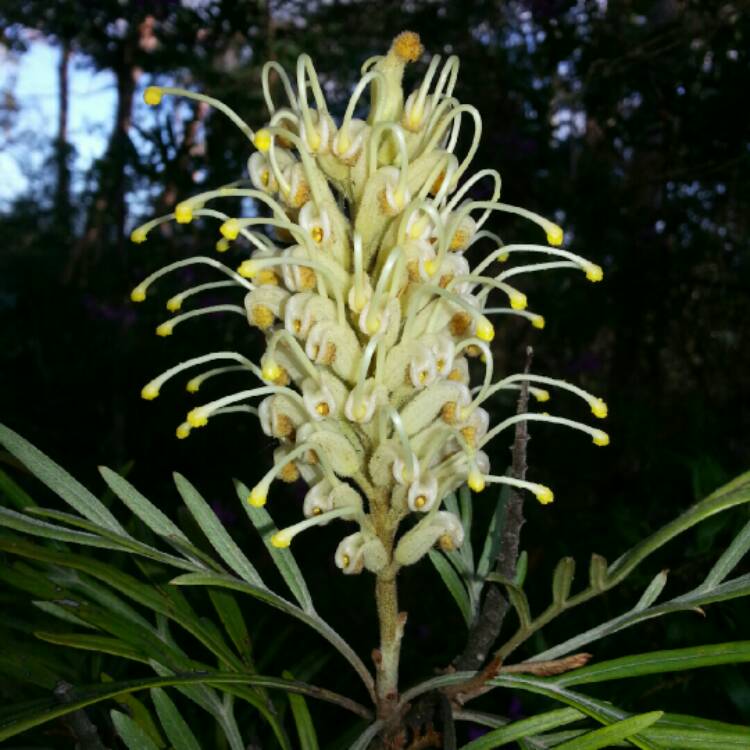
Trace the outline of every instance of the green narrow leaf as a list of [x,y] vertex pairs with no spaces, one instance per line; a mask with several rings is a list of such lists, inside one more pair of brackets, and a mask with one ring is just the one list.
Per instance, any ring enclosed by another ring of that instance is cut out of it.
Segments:
[[706,730],[685,729],[681,730],[654,726],[643,733],[647,738],[670,750],[746,750],[750,745],[750,740],[746,730],[742,732],[742,728],[737,728],[741,731],[731,733]]
[[575,570],[575,560],[571,557],[564,557],[558,562],[553,575],[552,591],[554,604],[561,607],[567,600],[572,586]]
[[94,534],[77,531],[45,522],[10,509],[0,507],[0,527],[8,528],[21,533],[53,540],[107,549],[123,549],[118,545],[113,543]]
[[361,677],[371,696],[374,695],[374,682],[371,674],[360,658],[347,642],[329,625],[317,615],[311,615],[295,605],[266,588],[252,585],[241,580],[227,575],[190,573],[181,575],[174,579],[170,583],[178,586],[189,585],[222,587],[246,593],[292,616],[310,626],[341,653]]
[[134,514],[143,521],[146,526],[159,536],[169,538],[176,538],[188,543],[190,542],[179,528],[128,481],[107,467],[100,466],[99,471],[105,482],[112,491],[128,508]]
[[488,733],[474,741],[462,746],[461,750],[490,750],[520,739],[533,736],[557,727],[581,720],[584,716],[580,711],[570,708],[564,708],[540,714],[536,716],[511,723]]
[[244,663],[248,666],[252,665],[252,656],[251,639],[241,610],[233,596],[226,591],[212,588],[208,593],[214,607],[222,622],[226,631],[234,644]]
[[104,653],[139,662],[148,663],[148,660],[141,652],[116,638],[105,636],[74,633],[58,633],[35,631],[34,636],[43,641],[76,649]]
[[517,587],[522,588],[526,578],[528,567],[528,554],[526,550],[522,550],[519,555],[516,565],[516,574],[514,580]]
[[512,581],[497,573],[489,573],[486,580],[500,583],[505,586],[508,597],[518,616],[520,625],[522,629],[526,629],[531,625],[532,619],[529,604],[526,596],[515,580]]
[[667,582],[668,574],[668,570],[663,570],[654,577],[633,609],[633,611],[641,611],[651,606],[659,596]]
[[590,564],[589,574],[591,587],[596,591],[600,591],[605,589],[607,585],[607,562],[605,558],[597,554],[592,554]]
[[711,603],[750,596],[750,573],[707,590],[700,587],[694,591],[658,605],[639,611],[632,610],[609,620],[536,655],[529,660],[533,662],[555,659],[578,650],[582,647],[641,622],[671,613],[694,610]]
[[660,721],[658,727],[677,729],[687,729],[705,731],[709,731],[715,733],[724,733],[735,734],[740,733],[750,738],[750,726],[743,726],[689,715],[669,713],[665,713],[664,717]]
[[9,475],[0,468],[0,494],[11,502],[17,508],[22,510],[28,507],[35,507],[37,504],[29,494]]
[[750,472],[746,472],[714,492],[708,497],[692,506],[677,518],[665,525],[618,558],[610,567],[608,574],[610,586],[622,581],[635,567],[654,551],[664,545],[676,536],[709,517],[735,506],[750,502]]
[[111,710],[110,715],[113,723],[118,734],[129,750],[159,750],[159,748],[142,728],[132,719],[125,714],[116,710]]
[[54,696],[0,709],[0,742],[4,740],[51,720],[102,701],[112,699],[122,700],[122,696],[155,687],[182,687],[195,685],[221,686],[228,691],[233,686],[253,686],[298,693],[326,701],[347,709],[364,718],[369,718],[370,714],[364,707],[346,697],[318,687],[278,678],[247,674],[203,671],[197,674],[172,675],[88,686],[77,687],[75,699],[62,705]]
[[32,602],[35,607],[46,614],[73,625],[86,628],[93,627],[79,618],[62,606],[53,602],[41,601]]
[[713,587],[722,582],[732,571],[750,549],[750,522],[748,522],[734,539],[715,564],[710,571],[703,582],[703,586],[708,588]]
[[621,741],[630,738],[654,724],[664,714],[660,710],[630,717],[603,728],[595,730],[558,746],[556,750],[598,750],[611,747]]
[[[190,562],[161,551],[129,536],[124,536],[71,513],[44,508],[37,507],[28,509],[28,513],[45,518],[50,518],[83,530],[105,540],[108,548],[133,553],[180,569],[194,571],[203,569]],[[68,531],[63,527],[54,527],[61,531],[57,533]]]
[[472,621],[472,613],[470,599],[465,587],[454,567],[445,557],[442,553],[435,550],[430,550],[428,554],[431,561],[445,584],[458,607],[464,620],[469,627]]
[[481,581],[487,576],[497,556],[501,541],[503,520],[510,491],[508,485],[503,485],[498,497],[495,508],[488,530],[480,557],[477,566],[477,574]]
[[[287,695],[292,711],[300,743],[300,750],[319,750],[319,746],[316,733],[306,701],[303,696],[289,693]],[[294,679],[293,675],[289,672],[285,672],[281,675],[286,679]]]
[[299,605],[307,612],[311,614],[315,611],[311,595],[301,571],[290,549],[282,549],[274,547],[269,540],[278,529],[265,508],[257,508],[252,506],[247,502],[250,492],[241,482],[235,480],[235,487],[241,503],[252,523],[259,533],[277,568]]
[[464,484],[459,490],[460,517],[464,531],[464,541],[458,551],[463,558],[467,568],[473,574],[475,569],[474,556],[471,540],[471,534],[473,526],[473,506],[472,493],[468,486]]
[[160,688],[151,688],[150,694],[160,721],[166,735],[174,750],[201,750],[200,745],[192,732],[172,701],[164,690]]
[[23,540],[12,540],[0,538],[0,549],[25,557],[81,571],[103,582],[137,602],[174,621],[193,635],[215,654],[222,662],[233,668],[242,669],[241,662],[222,640],[217,640],[187,603],[183,595],[167,586],[161,587],[143,584],[135,578],[114,567],[88,557],[78,555],[68,552],[61,553],[47,548],[31,544]]
[[263,586],[262,580],[254,567],[231,537],[204,499],[190,482],[178,473],[174,473],[174,481],[182,498],[210,543],[225,563],[244,580],[255,586]]
[[516,611],[519,619],[520,627],[526,629],[530,627],[532,620],[529,604],[525,592],[514,586],[506,589],[508,596],[512,605]]
[[[128,710],[129,716],[136,725],[146,734],[156,747],[161,749],[165,747],[165,743],[153,718],[150,712],[143,702],[131,693],[127,693],[113,697],[114,699]],[[112,684],[114,680],[108,675],[102,674],[102,681],[107,684]]]
[[750,641],[745,641],[672,650],[649,652],[598,663],[551,678],[550,682],[563,686],[586,684],[652,674],[661,674],[723,664],[734,664],[750,662]]
[[128,536],[124,529],[106,507],[94,495],[51,459],[19,435],[0,423],[0,443],[35,475],[43,483],[79,513],[89,520],[126,537]]

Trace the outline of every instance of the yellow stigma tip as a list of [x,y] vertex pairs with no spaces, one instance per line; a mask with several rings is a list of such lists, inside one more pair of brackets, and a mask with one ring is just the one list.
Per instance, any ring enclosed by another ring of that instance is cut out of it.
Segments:
[[201,427],[206,425],[208,421],[208,418],[199,407],[190,411],[187,416],[187,423],[192,427]]
[[[232,218],[224,222],[220,227],[220,231],[225,240],[235,240],[239,235],[240,229],[240,225],[237,219]],[[220,249],[217,242],[217,251],[218,249],[221,253],[229,247],[228,243],[223,249]]]
[[495,333],[493,325],[486,317],[482,316],[478,321],[476,327],[476,334],[479,339],[486,342],[491,342],[494,338]]
[[498,256],[498,260],[501,264],[507,261],[509,257],[509,253],[502,253],[502,254]]
[[544,329],[546,322],[544,316],[537,316],[532,319],[532,326],[538,329]]
[[166,304],[167,310],[171,312],[176,312],[180,310],[182,305],[182,299],[179,297],[173,297],[168,300]]
[[145,89],[143,97],[146,104],[150,106],[156,106],[161,103],[163,92],[161,88],[156,86],[150,86]]
[[288,548],[291,542],[291,538],[290,538],[282,532],[278,532],[272,536],[270,540],[272,546],[276,548]]
[[608,408],[605,402],[601,399],[597,399],[591,403],[591,410],[594,416],[598,418],[606,418],[608,414]]
[[373,335],[379,331],[381,323],[380,317],[374,317],[372,318],[368,317],[366,321],[366,327],[369,334]]
[[281,376],[282,372],[281,368],[278,364],[274,362],[270,362],[265,364],[262,368],[261,372],[263,379],[267,380],[272,382],[277,380]]
[[551,224],[547,232],[547,240],[550,245],[555,246],[559,246],[563,244],[564,234],[562,228],[554,224]]
[[165,337],[170,336],[173,332],[173,325],[170,323],[163,323],[156,328],[156,334],[161,337]]
[[423,266],[426,274],[430,276],[434,275],[437,270],[437,264],[432,260],[428,260],[424,262]]
[[252,279],[256,276],[258,272],[257,263],[252,260],[244,260],[237,270],[237,273],[244,278]]
[[186,390],[191,393],[195,393],[199,391],[201,383],[198,379],[194,379],[187,382],[186,386]]
[[190,433],[191,429],[189,425],[183,423],[177,427],[176,432],[176,437],[179,439],[184,439],[188,437]]
[[152,384],[146,384],[141,391],[141,397],[145,400],[152,400],[158,397],[159,393],[158,387]]
[[262,488],[255,487],[251,492],[248,498],[248,503],[252,506],[257,508],[262,507],[266,504],[267,500],[267,494]]
[[174,213],[177,223],[184,224],[190,223],[193,218],[193,214],[192,207],[188,204],[183,202],[176,205]]
[[486,484],[484,478],[480,473],[476,472],[471,472],[467,479],[467,484],[471,490],[478,493],[484,491]]
[[598,446],[606,446],[610,444],[610,439],[607,433],[602,432],[598,432],[593,438],[594,444]]
[[550,398],[550,393],[545,390],[534,391],[534,398],[539,402],[547,402]]
[[547,487],[542,486],[535,491],[536,498],[541,504],[545,505],[551,503],[554,499],[554,495],[552,491]]
[[220,253],[224,253],[229,249],[230,245],[230,241],[225,237],[221,237],[217,242],[215,246],[216,251]]
[[511,308],[515,310],[524,310],[527,306],[527,296],[521,293],[516,293],[510,296],[510,300]]
[[136,244],[140,244],[146,241],[147,237],[147,233],[144,229],[137,228],[131,232],[130,237],[131,241]]
[[261,129],[256,132],[253,142],[256,148],[261,152],[267,152],[270,148],[272,137],[269,131],[265,129]]
[[603,278],[603,270],[600,266],[596,265],[591,265],[586,268],[585,271],[586,278],[590,281],[595,282],[600,282]]
[[130,297],[132,302],[141,302],[146,299],[146,295],[145,290],[139,287],[132,290]]

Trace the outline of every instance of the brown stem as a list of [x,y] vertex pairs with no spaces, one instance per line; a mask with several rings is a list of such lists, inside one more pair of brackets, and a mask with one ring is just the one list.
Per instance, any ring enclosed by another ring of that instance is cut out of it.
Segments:
[[[454,667],[459,671],[467,671],[478,670],[483,665],[492,646],[499,635],[502,624],[509,608],[508,602],[497,585],[489,584],[480,614],[470,631],[464,651],[454,662]],[[502,538],[494,570],[510,580],[515,577],[518,555],[521,529],[524,523],[523,510],[523,498],[521,494],[511,489],[506,505],[502,526]],[[527,464],[528,422],[522,421],[517,424],[512,452],[511,476],[518,479],[525,479]],[[528,386],[525,382],[520,393],[517,405],[517,414],[525,413],[528,409]],[[534,351],[528,346],[524,372],[529,373]]]

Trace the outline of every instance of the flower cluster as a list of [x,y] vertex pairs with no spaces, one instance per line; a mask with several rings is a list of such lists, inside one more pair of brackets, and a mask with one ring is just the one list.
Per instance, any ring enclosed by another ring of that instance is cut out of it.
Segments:
[[[420,85],[406,97],[401,84],[406,65],[422,56],[418,35],[406,31],[396,38],[387,54],[367,60],[340,123],[330,115],[320,81],[307,54],[298,58],[295,86],[280,65],[270,61],[263,70],[263,89],[271,120],[260,130],[252,130],[224,103],[183,89],[148,87],[144,101],[156,106],[167,93],[210,103],[237,123],[256,148],[248,160],[249,183],[241,181],[180,201],[173,213],[153,220],[132,231],[133,242],[142,243],[153,228],[171,219],[182,225],[201,217],[220,221],[216,250],[222,253],[237,245],[250,251],[235,271],[208,255],[178,261],[152,274],[133,290],[132,300],[143,300],[152,282],[186,265],[206,264],[226,278],[186,289],[168,300],[167,309],[176,313],[187,299],[216,289],[245,290],[244,305],[214,304],[175,315],[157,328],[158,335],[169,335],[181,322],[205,313],[238,312],[265,335],[266,349],[258,365],[235,351],[220,351],[193,358],[164,372],[143,388],[143,398],[154,399],[165,381],[190,368],[212,365],[186,383],[192,393],[209,377],[240,369],[260,383],[194,408],[176,431],[181,439],[217,415],[240,411],[258,414],[264,433],[278,440],[273,467],[255,486],[248,500],[253,506],[265,505],[273,480],[309,484],[302,510],[306,519],[275,534],[272,543],[283,548],[301,531],[339,518],[357,524],[357,530],[342,539],[335,554],[336,565],[346,574],[415,562],[435,544],[447,550],[462,544],[463,532],[459,519],[441,507],[441,499],[465,482],[477,493],[488,483],[503,483],[532,492],[543,504],[553,500],[549,487],[491,473],[488,443],[521,420],[552,422],[588,433],[596,445],[607,445],[607,433],[576,421],[539,412],[513,415],[492,427],[483,403],[499,390],[527,387],[539,402],[549,399],[549,388],[566,389],[586,401],[595,417],[606,417],[606,404],[600,399],[562,380],[526,373],[493,378],[493,316],[516,315],[543,329],[544,317],[528,311],[526,296],[508,282],[516,276],[555,269],[579,269],[591,282],[602,279],[602,268],[562,248],[563,232],[556,224],[534,213],[499,201],[502,180],[493,168],[466,174],[480,140],[482,122],[478,110],[455,99],[458,59],[433,56]],[[484,226],[499,213],[520,215],[542,229],[548,244],[506,244]],[[208,206],[221,198],[252,199],[258,209],[250,216],[231,216]],[[271,94],[271,76],[279,78],[286,100],[279,107]],[[463,125],[472,129],[467,152],[457,153]],[[485,181],[488,200],[470,200],[470,190]],[[521,255],[531,260],[506,268],[506,260]],[[398,527],[409,516],[417,517],[404,534]],[[359,117],[366,91],[370,101],[367,116]]]

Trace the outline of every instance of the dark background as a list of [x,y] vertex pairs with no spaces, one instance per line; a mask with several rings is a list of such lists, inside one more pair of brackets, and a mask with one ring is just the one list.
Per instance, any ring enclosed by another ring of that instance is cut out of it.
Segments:
[[[748,122],[750,17],[747,2],[531,0],[515,2],[202,2],[43,2],[2,0],[0,41],[20,57],[32,39],[44,38],[61,50],[58,93],[64,114],[70,64],[113,73],[117,98],[104,155],[84,174],[76,172],[66,118],[59,118],[56,139],[28,142],[45,157],[42,168],[28,174],[32,188],[5,206],[0,220],[0,417],[100,493],[97,463],[128,470],[131,481],[173,516],[178,503],[169,472],[183,471],[205,494],[245,548],[259,546],[233,494],[232,476],[250,485],[270,466],[272,448],[252,420],[225,417],[179,442],[173,432],[194,400],[174,384],[153,404],[139,399],[140,386],[171,364],[211,349],[234,348],[257,357],[261,338],[238,319],[200,318],[161,340],[152,331],[166,316],[164,301],[193,276],[165,279],[139,308],[128,300],[133,284],[164,263],[213,248],[216,226],[169,227],[138,247],[127,240],[131,227],[172,207],[178,198],[241,177],[250,150],[242,135],[222,117],[167,97],[154,116],[140,101],[144,86],[153,83],[187,85],[226,101],[253,126],[264,121],[259,66],[275,58],[289,69],[303,50],[313,57],[335,111],[341,112],[364,59],[384,51],[395,34],[406,27],[419,32],[429,53],[458,54],[462,64],[456,96],[480,108],[485,129],[476,164],[500,169],[505,200],[556,218],[565,228],[570,249],[603,265],[606,279],[596,286],[563,274],[523,280],[532,307],[548,319],[544,332],[512,320],[503,323],[493,344],[498,374],[519,370],[528,344],[535,348],[535,370],[578,382],[609,401],[611,448],[594,448],[584,436],[533,426],[529,476],[554,487],[557,501],[549,508],[528,504],[522,542],[529,554],[528,590],[537,608],[547,602],[550,573],[559,556],[574,554],[584,572],[591,551],[612,558],[749,465],[750,393],[750,255],[750,126]],[[693,585],[748,514],[739,510],[708,522],[662,552],[620,589],[547,629],[530,647],[535,650],[630,607],[661,564],[672,571],[667,593],[677,594]],[[750,679],[743,668],[730,667],[647,679],[594,691],[631,710],[662,708],[739,722],[750,720]],[[432,674],[463,645],[463,625],[429,562],[404,573],[401,601],[410,614],[404,656],[404,683]],[[338,577],[331,559],[342,529],[327,527],[294,543],[321,609],[366,655],[376,640],[370,576]],[[595,645],[597,659],[644,650],[748,638],[749,606],[738,603],[649,623]],[[270,674],[324,652],[318,639],[250,604],[247,613]],[[302,488],[275,488],[268,508],[281,525],[299,517]],[[484,701],[486,710],[530,712],[534,702],[500,693]],[[354,691],[335,657],[313,681]],[[0,693],[16,699],[40,694],[40,688],[7,679]],[[495,225],[505,240],[529,238],[529,227],[500,219]],[[6,132],[23,105],[7,90],[0,112]],[[480,533],[496,496],[489,490],[474,500]],[[550,405],[563,415],[585,418],[575,401],[561,395]],[[102,665],[82,662],[81,680],[93,681]],[[502,440],[494,443],[493,462],[498,471],[507,457]],[[137,667],[105,666],[120,678],[138,674]],[[500,399],[491,406],[495,418],[514,406]],[[209,395],[225,392],[230,377],[204,390]],[[408,70],[407,85],[417,81],[425,61]],[[261,550],[251,555],[267,573],[271,567]],[[323,721],[333,712],[315,708]]]

